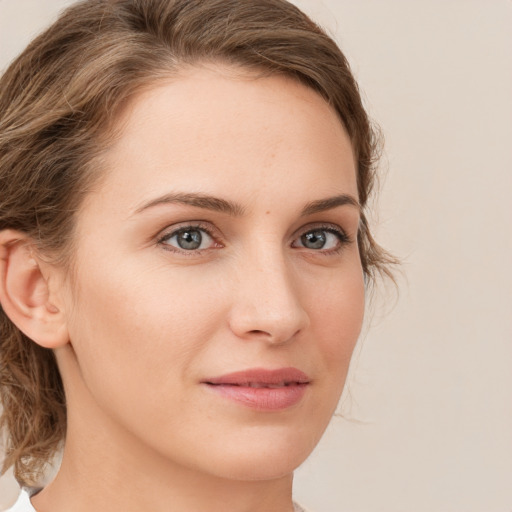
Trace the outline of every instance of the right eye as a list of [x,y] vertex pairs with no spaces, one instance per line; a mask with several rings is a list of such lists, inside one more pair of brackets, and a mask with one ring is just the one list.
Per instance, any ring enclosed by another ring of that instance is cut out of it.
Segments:
[[161,243],[170,246],[180,251],[197,251],[209,249],[215,246],[215,242],[211,235],[203,228],[196,226],[186,226],[178,229],[167,234],[158,241]]

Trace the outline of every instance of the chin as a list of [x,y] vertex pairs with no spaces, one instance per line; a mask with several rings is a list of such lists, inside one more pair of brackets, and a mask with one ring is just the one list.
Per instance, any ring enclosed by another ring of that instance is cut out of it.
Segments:
[[217,466],[214,471],[217,477],[231,480],[248,481],[265,481],[281,479],[291,475],[302,464],[309,454],[309,452],[303,456],[298,457],[294,454],[289,454],[285,457],[272,455],[265,457],[260,455],[252,457],[248,457],[230,462],[225,462]]
[[279,434],[273,433],[266,435],[259,433],[248,439],[236,439],[214,451],[211,446],[208,452],[210,456],[211,470],[216,476],[235,480],[258,481],[279,479],[291,475],[310,455],[320,438],[323,431],[315,435],[310,433],[302,432],[302,435],[296,432],[283,432]]

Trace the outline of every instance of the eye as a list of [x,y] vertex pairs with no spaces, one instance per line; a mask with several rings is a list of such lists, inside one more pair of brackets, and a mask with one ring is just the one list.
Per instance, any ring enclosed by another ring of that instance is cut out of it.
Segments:
[[215,246],[215,242],[211,235],[204,229],[197,226],[186,226],[171,232],[163,236],[158,242],[183,251],[196,251],[208,249]]
[[349,242],[349,238],[341,229],[332,227],[321,227],[319,228],[312,229],[304,233],[297,239],[293,242],[292,247],[297,247],[320,251],[335,251],[340,248],[345,244]]

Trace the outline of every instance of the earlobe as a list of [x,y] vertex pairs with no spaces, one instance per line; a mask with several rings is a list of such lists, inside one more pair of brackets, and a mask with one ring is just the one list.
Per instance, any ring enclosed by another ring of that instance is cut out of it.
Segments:
[[5,313],[16,326],[27,336],[35,342],[46,348],[55,348],[65,345],[69,340],[64,312],[52,302],[48,285],[48,277],[43,274],[40,261],[35,255],[32,242],[27,236],[19,232],[11,230],[2,230],[0,234],[0,302]]

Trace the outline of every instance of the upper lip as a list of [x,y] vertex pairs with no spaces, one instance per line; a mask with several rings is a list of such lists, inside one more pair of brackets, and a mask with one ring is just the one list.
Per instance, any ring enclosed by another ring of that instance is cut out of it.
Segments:
[[306,384],[310,382],[309,377],[302,371],[292,367],[287,368],[273,369],[255,368],[231,373],[217,377],[209,378],[202,381],[203,383],[215,385],[234,385],[239,386],[260,385],[286,385],[298,383],[299,384]]

